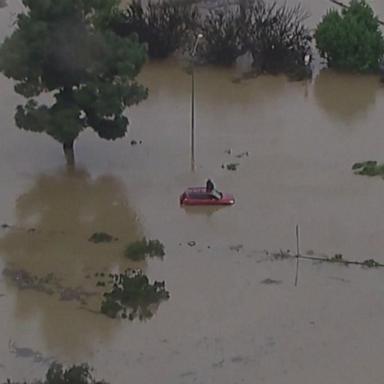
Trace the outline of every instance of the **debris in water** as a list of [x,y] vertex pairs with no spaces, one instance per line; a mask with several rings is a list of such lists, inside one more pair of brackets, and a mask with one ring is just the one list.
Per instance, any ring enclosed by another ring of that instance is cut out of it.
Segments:
[[55,358],[49,357],[50,358],[45,357],[38,351],[36,351],[30,348],[22,347],[18,347],[13,340],[9,340],[8,345],[10,353],[15,354],[17,358],[28,358],[33,359],[33,362],[37,363],[48,364],[55,360],[53,359]]
[[244,156],[248,157],[249,156],[249,152],[247,151],[241,153],[236,155],[235,157],[240,159],[241,158],[245,157]]
[[324,260],[333,263],[341,263],[345,265],[348,265],[348,262],[343,259],[343,255],[341,254],[336,254],[332,257]]
[[373,259],[369,259],[364,261],[363,261],[361,265],[364,267],[370,268],[374,268],[381,267],[384,265],[379,263]]
[[274,259],[277,260],[282,260],[292,258],[293,256],[290,252],[290,250],[285,251],[281,250],[279,252],[275,252],[271,254]]
[[187,244],[188,246],[193,247],[197,244],[196,243],[195,241],[189,241]]
[[212,367],[215,368],[219,368],[223,367],[224,363],[224,361],[226,360],[222,359],[221,360],[217,362],[212,364]]
[[224,165],[223,163],[222,168],[226,168],[228,170],[232,171],[236,171],[238,167],[241,164],[237,163],[231,163]]
[[243,249],[243,245],[241,244],[237,244],[239,245],[233,245],[229,246],[229,249],[232,251],[241,252],[239,251]]
[[263,280],[262,279],[261,283],[267,285],[271,285],[275,284],[277,285],[282,283],[282,281],[280,280],[276,280],[268,278],[267,278]]

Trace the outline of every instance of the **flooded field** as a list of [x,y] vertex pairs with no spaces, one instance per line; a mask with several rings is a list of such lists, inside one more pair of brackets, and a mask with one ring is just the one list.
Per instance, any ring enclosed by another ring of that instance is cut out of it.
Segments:
[[[169,383],[374,384],[382,382],[382,354],[384,343],[381,328],[384,313],[383,286],[384,270],[300,260],[298,286],[294,287],[296,259],[274,257],[271,253],[296,249],[295,226],[300,225],[302,254],[329,256],[340,254],[347,259],[360,261],[374,259],[384,264],[384,217],[381,210],[384,180],[353,175],[352,163],[367,160],[384,161],[383,88],[376,76],[341,75],[324,69],[312,82],[289,82],[283,77],[266,76],[239,81],[239,69],[196,68],[196,172],[190,172],[190,77],[176,60],[148,63],[139,78],[150,89],[149,99],[129,111],[130,129],[126,138],[115,142],[100,141],[91,131],[82,134],[76,145],[78,168],[73,174],[66,171],[61,147],[48,137],[17,130],[13,119],[14,109],[21,100],[14,92],[12,83],[1,76],[0,209],[0,287],[0,381],[10,377],[16,380],[40,378],[54,359],[66,364],[87,362],[95,368],[95,375],[112,383]],[[152,319],[144,321],[113,320],[95,312],[99,290],[95,274],[120,271],[139,266],[154,280],[165,281],[171,298],[159,305]],[[177,198],[185,187],[204,183],[210,176],[221,190],[235,194],[236,204],[231,208],[186,210],[179,207]],[[167,251],[164,258],[134,264],[122,256],[127,243],[143,237],[161,239]],[[49,292],[46,285],[24,290],[18,278],[25,273],[50,280],[55,277],[57,291]],[[0,39],[8,33],[14,12],[19,9],[17,0],[8,0],[8,7],[0,10]],[[304,4],[311,13],[310,22],[316,22],[330,5],[326,0],[304,0]],[[110,243],[96,245],[88,240],[94,232],[107,232],[118,239]],[[384,6],[378,0],[372,3],[379,15],[384,15]],[[225,169],[228,163],[238,163],[236,172]]]

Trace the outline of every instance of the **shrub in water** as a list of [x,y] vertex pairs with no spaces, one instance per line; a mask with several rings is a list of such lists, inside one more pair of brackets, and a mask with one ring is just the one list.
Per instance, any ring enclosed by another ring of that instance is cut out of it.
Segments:
[[306,56],[310,57],[311,49],[311,38],[309,30],[306,28],[303,22],[307,18],[307,14],[300,5],[290,7],[287,5],[280,5],[275,2],[268,4],[263,0],[258,0],[253,3],[249,3],[243,10],[244,23],[243,36],[244,43],[252,55],[253,59],[253,65],[259,72],[278,73],[282,72],[296,75],[300,70],[304,73],[306,69],[306,65],[305,60]]
[[182,46],[183,42],[187,35],[187,31],[194,28],[197,16],[197,9],[186,3],[173,1],[157,2],[149,1],[145,7],[139,2],[134,0],[126,9],[116,14],[111,23],[112,29],[119,35],[125,37],[134,33],[138,35],[140,42],[147,44],[148,49],[148,53],[151,58],[164,58],[170,55]]
[[234,8],[226,10],[217,9],[210,11],[208,15],[204,18],[201,24],[201,28],[204,38],[204,43],[200,52],[200,56],[208,62],[220,65],[231,65],[236,61],[237,57],[241,55],[243,48],[241,37],[242,21],[239,10]]
[[164,254],[165,256],[164,245],[158,240],[146,240],[146,238],[141,239],[143,240],[137,241],[132,243],[127,246],[124,253],[126,257],[132,260],[136,261],[143,260],[147,257],[158,257],[163,258]]
[[169,298],[169,293],[165,288],[165,283],[156,281],[152,285],[149,281],[148,277],[140,271],[126,271],[125,273],[116,276],[112,291],[104,293],[104,299],[101,305],[101,312],[106,315],[112,318],[116,318],[120,313],[123,318],[127,317],[131,320],[138,318],[142,320],[149,318],[153,316],[153,306],[159,304],[160,302]]
[[352,170],[354,170],[354,173],[359,175],[374,176],[384,176],[384,164],[378,164],[377,161],[367,161],[363,162],[356,163],[352,166]]

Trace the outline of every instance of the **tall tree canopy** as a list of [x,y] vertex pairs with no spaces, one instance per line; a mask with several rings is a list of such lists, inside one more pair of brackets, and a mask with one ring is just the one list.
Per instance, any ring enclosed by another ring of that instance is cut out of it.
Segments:
[[[124,136],[127,130],[128,120],[123,114],[126,107],[138,103],[146,97],[148,91],[134,80],[145,61],[146,55],[145,47],[133,36],[129,38],[121,38],[106,27],[117,8],[117,0],[23,0],[26,11],[18,15],[15,30],[10,37],[6,38],[0,49],[0,69],[7,77],[16,80],[15,91],[27,99],[26,105],[17,107],[15,118],[18,127],[30,131],[46,133],[62,143],[68,164],[72,165],[74,161],[73,143],[85,127],[92,127],[102,139],[113,140]],[[48,105],[40,104],[36,98],[47,91],[54,95],[53,102]]]
[[351,0],[350,5],[342,10],[340,14],[337,10],[330,10],[322,20],[318,26],[315,33],[316,43],[322,57],[326,58],[329,66],[345,70],[355,70],[363,72],[373,71],[378,69],[384,53],[384,40],[380,28],[379,22],[372,9],[364,0]]

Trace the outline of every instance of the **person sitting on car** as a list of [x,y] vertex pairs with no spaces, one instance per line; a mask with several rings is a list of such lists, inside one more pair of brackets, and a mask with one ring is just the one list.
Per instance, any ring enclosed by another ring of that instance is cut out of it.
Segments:
[[208,179],[206,183],[206,192],[208,193],[212,193],[215,189],[214,183],[213,183],[211,179]]

